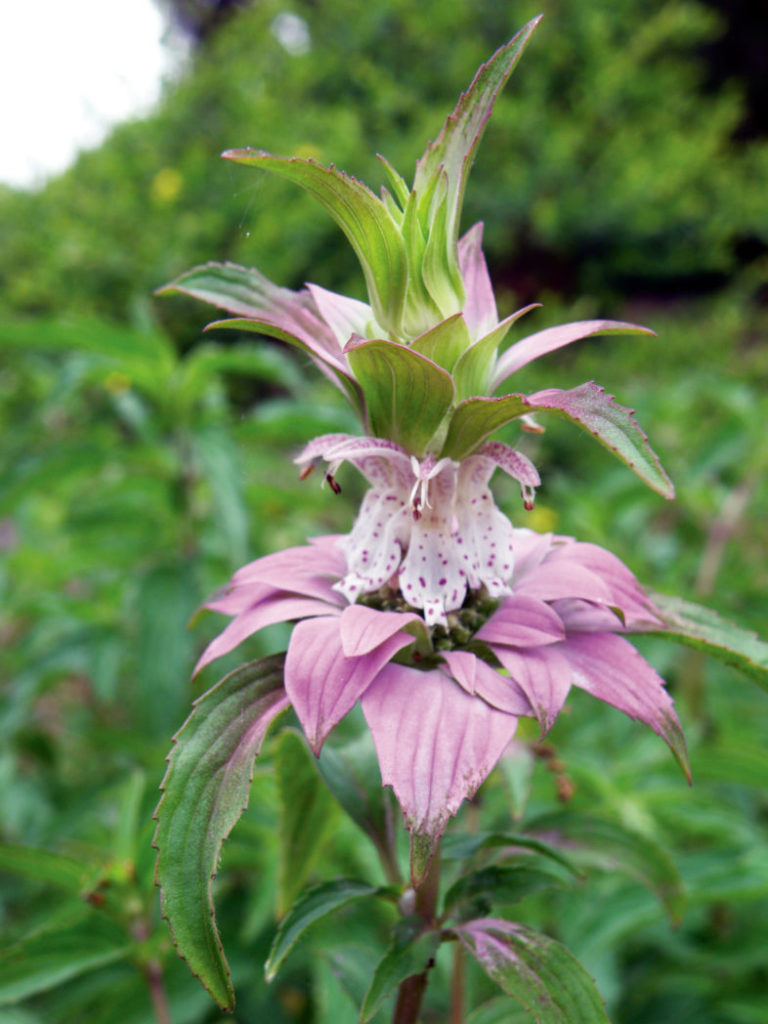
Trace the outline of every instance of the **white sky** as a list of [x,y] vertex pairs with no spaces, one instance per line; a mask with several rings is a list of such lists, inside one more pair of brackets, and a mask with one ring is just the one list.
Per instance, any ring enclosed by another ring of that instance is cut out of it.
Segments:
[[78,151],[98,145],[114,123],[147,111],[156,99],[162,78],[173,67],[174,60],[161,44],[165,24],[152,0],[24,0],[7,5],[0,23],[0,182],[20,187],[34,187],[69,166]]

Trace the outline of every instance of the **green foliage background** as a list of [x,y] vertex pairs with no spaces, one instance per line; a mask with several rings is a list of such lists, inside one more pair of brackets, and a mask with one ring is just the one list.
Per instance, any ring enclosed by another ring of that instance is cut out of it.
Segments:
[[[693,597],[765,634],[768,614],[765,288],[768,277],[768,146],[762,137],[736,141],[744,115],[743,84],[709,85],[701,47],[728,28],[709,7],[694,1],[495,3],[322,0],[292,5],[310,28],[310,52],[291,56],[269,31],[281,3],[247,5],[208,40],[150,118],[119,127],[104,144],[36,194],[0,190],[0,631],[3,695],[0,717],[1,923],[8,952],[0,959],[0,1014],[19,1024],[152,1021],[153,978],[164,976],[174,1024],[219,1020],[211,1002],[170,948],[152,884],[151,816],[171,734],[214,675],[188,682],[196,656],[220,624],[210,615],[185,628],[202,599],[244,561],[319,533],[348,530],[362,489],[350,471],[340,498],[296,477],[290,456],[315,433],[356,428],[334,393],[300,360],[275,345],[200,336],[207,311],[181,299],[154,300],[153,290],[192,264],[216,257],[253,265],[294,288],[306,279],[360,296],[362,281],[351,254],[326,215],[290,185],[216,159],[222,149],[246,145],[333,162],[373,185],[382,180],[376,150],[407,174],[479,63],[543,6],[546,17],[495,111],[469,189],[464,225],[484,219],[489,260],[504,312],[531,300],[545,302],[533,327],[600,314],[647,323],[659,339],[596,338],[523,371],[520,391],[597,379],[637,412],[679,489],[669,506],[563,425],[525,442],[544,479],[537,508],[526,520],[511,486],[496,488],[513,521],[604,543],[656,590]],[[762,1024],[768,1014],[764,952],[768,938],[768,720],[765,694],[728,669],[650,640],[645,651],[670,682],[691,747],[695,788],[689,792],[660,742],[586,696],[575,695],[533,767],[511,781],[500,770],[484,788],[479,813],[504,828],[513,806],[525,825],[573,784],[572,809],[603,813],[666,846],[683,877],[688,906],[676,930],[637,880],[595,867],[584,883],[521,903],[519,917],[560,937],[595,975],[617,1024],[658,1021]],[[236,982],[239,1021],[353,1021],[352,1005],[333,980],[340,963],[365,974],[359,949],[380,942],[383,921],[349,922],[340,948],[337,929],[319,928],[269,989],[259,978],[275,923],[281,804],[268,746],[256,774],[250,809],[225,848],[218,894],[219,918]],[[344,873],[377,879],[375,857],[338,814],[304,867],[310,880]],[[276,627],[249,645],[253,656],[279,649],[285,635]],[[469,976],[478,1003],[493,994]],[[439,996],[425,1019],[445,1019]],[[492,1004],[472,1021],[498,1020]]]

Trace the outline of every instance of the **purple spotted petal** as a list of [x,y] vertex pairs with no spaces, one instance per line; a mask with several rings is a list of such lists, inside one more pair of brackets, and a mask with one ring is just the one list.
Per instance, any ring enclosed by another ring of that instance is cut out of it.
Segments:
[[211,662],[235,649],[243,640],[269,625],[312,616],[338,615],[338,610],[322,601],[299,597],[292,594],[282,593],[261,601],[250,609],[239,614],[228,625],[206,648],[196,665],[193,674],[195,674]]
[[517,647],[534,647],[547,644],[557,643],[565,638],[565,629],[558,615],[550,607],[540,600],[520,594],[516,594],[503,600],[491,617],[476,634],[476,638],[487,643],[495,643]]
[[383,666],[401,649],[413,641],[410,636],[396,635],[391,637],[369,654],[352,658],[344,657],[340,633],[339,617],[308,618],[298,623],[292,632],[285,664],[285,687],[312,749],[318,754],[328,733],[351,709]]
[[521,651],[500,645],[490,645],[493,652],[527,697],[544,734],[548,732],[554,723],[569,693],[572,677],[568,661],[559,645],[533,648]]
[[499,675],[499,672],[470,652],[456,650],[443,652],[442,656],[448,667],[450,674],[470,695],[478,696],[497,709],[516,715],[532,715],[531,704],[520,686],[511,677]]
[[456,813],[463,800],[471,796],[490,772],[513,736],[517,722],[516,717],[491,708],[487,703],[472,697],[439,670],[423,672],[390,663],[379,674],[362,698],[362,708],[374,739],[384,784],[392,787],[404,813],[407,826],[414,836],[433,847],[449,818]]
[[668,743],[690,779],[684,738],[670,697],[661,678],[628,641],[614,634],[585,634],[570,635],[561,648],[567,657],[572,671],[574,684],[650,727]]
[[478,222],[465,233],[458,243],[459,270],[465,287],[466,299],[463,312],[471,338],[476,339],[488,334],[498,324],[498,319],[494,294],[482,248],[483,223]]
[[369,653],[413,622],[424,622],[416,613],[384,612],[361,605],[350,605],[343,610],[340,621],[340,635],[343,652],[346,657],[358,657]]
[[479,450],[478,454],[491,459],[505,472],[520,483],[522,495],[525,507],[529,510],[533,508],[536,487],[540,486],[541,480],[538,472],[532,462],[522,453],[503,443],[494,441],[485,443]]

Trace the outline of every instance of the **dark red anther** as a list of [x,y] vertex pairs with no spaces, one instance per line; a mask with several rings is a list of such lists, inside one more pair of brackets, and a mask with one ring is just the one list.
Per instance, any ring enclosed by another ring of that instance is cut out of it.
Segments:
[[325,474],[325,478],[331,488],[335,494],[341,494],[341,486],[337,482],[333,476],[329,472]]
[[302,469],[299,476],[300,480],[304,480],[308,478],[310,474],[314,471],[315,467],[314,463],[310,463]]

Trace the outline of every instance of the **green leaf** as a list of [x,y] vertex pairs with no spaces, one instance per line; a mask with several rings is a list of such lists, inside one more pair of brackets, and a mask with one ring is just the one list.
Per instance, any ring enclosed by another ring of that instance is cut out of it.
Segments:
[[441,860],[466,860],[481,849],[499,848],[508,850],[508,856],[517,856],[520,849],[532,851],[550,859],[574,875],[579,875],[580,871],[564,853],[550,843],[527,835],[480,832],[472,834],[449,834],[442,837],[441,844]]
[[517,902],[530,894],[539,890],[561,884],[565,878],[563,872],[527,864],[519,864],[514,866],[507,867],[492,865],[467,874],[458,879],[446,893],[444,907],[446,913],[462,903],[475,903],[487,905],[488,910],[497,903],[507,904]]
[[372,341],[360,344],[348,352],[349,363],[363,390],[368,411],[371,432],[374,436],[391,439],[413,454],[422,455],[450,407],[454,393],[451,376],[433,362],[404,345],[383,341]]
[[265,967],[265,975],[268,982],[273,980],[285,958],[305,931],[317,921],[351,902],[365,898],[376,897],[389,899],[396,895],[396,890],[384,887],[378,887],[358,881],[346,879],[339,879],[318,885],[307,892],[299,899],[279,925]]
[[162,786],[164,793],[156,813],[158,823],[154,842],[159,851],[155,878],[161,889],[163,912],[169,922],[176,948],[222,1008],[231,1009],[235,998],[214,918],[212,887],[221,846],[246,806],[254,761],[270,723],[289,705],[282,686],[283,655],[277,655],[251,662],[228,675],[195,702],[194,710],[176,737]]
[[48,990],[87,972],[125,958],[132,952],[133,946],[124,931],[100,915],[88,914],[86,918],[64,929],[39,932],[20,941],[0,954],[0,1005],[12,1003]]
[[488,62],[480,67],[466,93],[462,94],[454,111],[447,119],[437,139],[429,145],[417,164],[413,188],[420,193],[424,191],[440,167],[444,168],[448,183],[447,201],[446,234],[452,245],[456,244],[459,218],[467,179],[486,124],[491,114],[496,98],[512,71],[540,18],[536,17],[530,22],[507,44],[499,49]]
[[540,304],[531,304],[517,311],[504,319],[491,331],[466,349],[453,370],[453,376],[458,399],[462,400],[471,397],[485,395],[489,389],[498,348],[513,324],[521,317]]
[[90,890],[96,883],[102,872],[102,867],[96,862],[90,862],[81,858],[75,858],[56,852],[33,847],[0,842],[0,870],[49,884],[70,892],[79,893]]
[[377,966],[360,1012],[360,1022],[364,1024],[372,1018],[392,991],[407,978],[424,972],[429,969],[431,961],[441,941],[439,933],[434,931],[424,931],[424,920],[418,916],[402,918],[394,928],[392,940],[387,951]]
[[515,419],[533,411],[531,404],[524,395],[511,394],[500,398],[475,397],[464,400],[458,404],[451,417],[446,438],[440,456],[460,461],[474,451],[498,429]]
[[723,618],[712,610],[681,598],[652,593],[652,600],[661,612],[667,629],[652,632],[660,636],[670,637],[696,649],[703,651],[719,660],[740,670],[764,688],[768,690],[768,645],[755,634]]
[[419,336],[409,346],[411,350],[425,356],[447,371],[451,373],[457,361],[472,343],[467,326],[462,313],[457,313],[437,325]]
[[404,244],[398,227],[387,208],[365,185],[333,167],[326,168],[310,160],[277,157],[260,150],[244,149],[225,152],[222,156],[237,162],[264,168],[298,184],[320,201],[346,235],[360,262],[376,319],[382,326],[396,334],[400,333],[407,280],[407,264]]
[[280,801],[280,849],[277,912],[281,917],[293,902],[304,885],[329,832],[333,828],[338,812],[336,804],[319,777],[314,758],[301,735],[293,730],[287,730],[281,734],[275,749],[275,769]]
[[591,978],[571,953],[560,943],[523,925],[490,919],[482,919],[454,928],[460,940],[492,979],[508,994],[520,1002],[538,1024],[609,1024],[603,1001]]
[[470,454],[496,430],[524,414],[548,412],[576,423],[629,467],[651,488],[669,500],[674,496],[674,487],[630,410],[620,405],[598,385],[589,382],[569,390],[550,389],[528,396],[512,394],[498,398],[475,397],[461,402],[454,411],[441,454],[459,460]]
[[514,1004],[514,1001],[506,997],[500,996],[483,1004],[472,1012],[466,1019],[466,1024],[530,1024],[530,1016],[524,1009]]
[[657,896],[675,924],[681,920],[684,907],[684,896],[681,877],[670,855],[656,842],[648,836],[627,828],[620,823],[580,813],[558,812],[535,820],[529,827],[531,831],[547,835],[550,840],[555,836],[564,843],[572,856],[593,864],[612,869],[623,870],[639,880]]
[[288,391],[300,392],[304,384],[304,379],[295,360],[277,347],[256,347],[251,344],[225,346],[209,343],[196,346],[190,355],[186,357],[182,365],[182,394],[187,403],[197,401],[206,391],[215,375],[226,373],[250,376],[276,384]]

